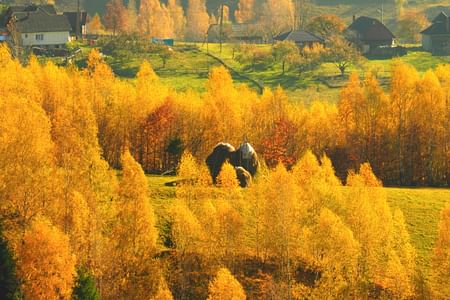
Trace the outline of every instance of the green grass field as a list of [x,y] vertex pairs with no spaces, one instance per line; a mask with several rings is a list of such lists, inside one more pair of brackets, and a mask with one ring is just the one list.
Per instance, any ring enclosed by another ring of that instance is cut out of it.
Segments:
[[[274,88],[280,86],[284,88],[290,96],[291,100],[309,103],[313,100],[318,100],[330,102],[336,102],[338,98],[340,87],[345,84],[346,78],[341,79],[339,71],[336,66],[330,63],[324,63],[316,70],[299,74],[294,70],[288,70],[283,76],[281,73],[281,68],[280,64],[274,64],[263,70],[250,71],[246,71],[245,67],[241,65],[233,59],[233,46],[229,44],[224,45],[221,53],[218,44],[210,44],[207,50],[206,46],[199,46],[202,51],[208,51],[224,60],[229,65],[252,78],[258,81],[267,87]],[[450,63],[450,56],[432,56],[430,53],[422,51],[418,45],[410,45],[408,54],[400,59],[412,65],[421,73],[434,68],[441,64],[446,64]],[[353,72],[357,72],[361,74],[368,72],[376,72],[384,88],[388,89],[392,59],[363,59],[361,63],[350,67],[346,70],[347,75]],[[325,78],[329,78],[333,80],[333,85],[338,88],[328,88],[321,80]],[[270,51],[271,45],[258,45],[263,51]]]
[[397,208],[401,209],[405,217],[412,242],[416,249],[417,253],[417,262],[420,269],[426,274],[430,260],[430,252],[432,250],[437,233],[437,229],[440,213],[446,203],[450,203],[450,189],[417,189],[395,188],[387,188],[387,193],[388,201],[392,209]]
[[[387,200],[392,210],[397,208],[401,209],[404,214],[406,220],[412,243],[417,251],[417,262],[419,270],[426,276],[428,272],[430,260],[430,254],[432,250],[437,233],[437,228],[441,210],[450,200],[450,189],[434,189],[386,188]],[[152,196],[152,204],[158,216],[163,219],[166,217],[165,210],[172,202],[175,196],[176,189],[172,187],[166,187],[165,183],[175,180],[175,177],[153,176],[148,176],[148,183],[150,192]]]
[[[337,67],[329,63],[324,63],[316,70],[300,74],[294,70],[288,70],[282,76],[280,64],[274,63],[263,68],[252,70],[233,59],[233,45],[224,43],[222,53],[219,53],[219,44],[189,44],[179,43],[174,48],[174,53],[164,67],[162,58],[157,53],[143,53],[137,54],[130,51],[119,51],[120,55],[106,56],[106,61],[112,68],[117,76],[127,80],[134,80],[140,65],[144,60],[148,60],[151,64],[163,83],[178,91],[185,91],[190,89],[200,92],[204,91],[209,71],[214,67],[221,65],[217,60],[207,54],[209,53],[221,59],[239,73],[259,82],[262,86],[274,89],[280,86],[286,91],[292,101],[308,104],[315,100],[335,103],[338,99],[340,88],[346,83],[347,77],[341,78]],[[389,88],[390,71],[392,63],[392,59],[364,59],[359,65],[349,67],[346,73],[357,72],[361,74],[368,72],[376,72],[386,92]],[[421,50],[416,46],[410,46],[408,54],[401,59],[417,68],[422,73],[441,64],[450,63],[450,56],[437,57]],[[253,88],[257,88],[252,82],[233,73],[233,78],[236,84],[247,84]],[[85,66],[87,54],[92,47],[83,47],[83,55],[76,63],[81,67]],[[272,45],[259,45],[264,51],[270,51]],[[325,85],[322,80],[328,81],[332,87]]]

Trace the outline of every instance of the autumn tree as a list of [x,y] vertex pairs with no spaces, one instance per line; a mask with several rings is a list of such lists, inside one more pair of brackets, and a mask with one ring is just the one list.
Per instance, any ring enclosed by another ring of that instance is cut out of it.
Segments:
[[242,300],[246,299],[245,293],[242,287],[238,281],[237,281],[227,268],[223,268],[218,271],[216,278],[210,283],[209,288],[209,293],[208,300],[218,300],[225,299]]
[[[3,217],[4,230],[11,242],[18,242],[22,233],[30,224],[33,218],[39,214],[45,214],[55,202],[52,201],[58,193],[55,163],[52,153],[54,145],[50,135],[51,124],[44,110],[31,97],[26,100],[25,95],[17,95],[6,88],[0,98],[0,109],[5,113],[0,115],[0,130],[2,134],[2,143],[0,143],[0,179],[5,184],[0,184],[0,213]],[[11,78],[8,80],[20,80]]]
[[[110,259],[106,265],[107,271],[105,275],[108,289],[106,298],[130,297],[132,299],[141,299],[144,295],[148,296],[156,293],[159,281],[158,270],[156,263],[152,258],[156,250],[157,232],[155,226],[155,216],[149,202],[146,178],[141,168],[127,150],[122,156],[122,178],[119,185],[116,222],[112,232],[111,241]],[[117,282],[121,277],[120,284]]]
[[359,254],[359,244],[352,232],[337,215],[328,209],[324,208],[320,211],[317,222],[312,227],[305,230],[304,235],[305,243],[304,254],[311,267],[321,270],[321,276],[316,283],[312,292],[313,297],[338,298],[345,298],[349,296],[355,288],[357,275],[357,265]]
[[299,220],[303,213],[301,202],[301,192],[295,182],[293,177],[285,168],[282,164],[279,164],[273,172],[271,172],[267,181],[259,185],[260,191],[258,194],[263,204],[261,215],[261,251],[267,258],[271,257],[276,258],[276,262],[279,271],[285,281],[288,282],[292,281],[293,271],[292,259],[297,255],[296,251],[299,240],[300,228]]
[[117,31],[123,32],[127,26],[127,19],[128,21],[126,10],[122,0],[111,0],[106,4],[105,24],[106,28],[112,30],[114,37]]
[[133,34],[138,32],[137,18],[138,18],[136,1],[134,0],[129,0],[127,5],[126,8],[126,14],[127,24],[126,29],[125,29],[128,34]]
[[96,13],[87,24],[87,31],[90,33],[97,34],[102,32],[103,30],[103,24],[102,24],[100,16]]
[[204,95],[205,105],[205,109],[202,113],[202,119],[205,124],[209,124],[204,136],[203,143],[208,152],[216,145],[218,140],[227,141],[233,144],[238,144],[243,135],[240,133],[243,129],[242,124],[242,113],[243,103],[239,101],[237,91],[234,86],[230,72],[224,66],[211,69],[206,87],[208,92]]
[[438,227],[438,236],[433,251],[431,273],[431,279],[430,283],[433,297],[440,299],[445,299],[450,293],[450,287],[448,283],[450,279],[450,206],[448,203],[441,212],[441,216]]
[[278,35],[293,28],[294,24],[294,9],[293,5],[292,0],[267,0],[264,4],[261,12],[259,21],[263,27],[266,33],[271,40]]
[[307,29],[319,35],[325,39],[328,39],[335,36],[341,35],[346,27],[345,21],[336,15],[330,14],[323,14],[312,19],[308,25],[307,24]]
[[310,19],[314,5],[312,0],[293,0],[294,6],[294,28],[297,29],[304,29],[307,25]]
[[415,295],[416,265],[415,261],[416,257],[415,249],[411,244],[409,234],[406,227],[406,222],[402,212],[398,209],[393,212],[393,226],[394,230],[392,240],[392,247],[395,254],[390,256],[390,259],[385,270],[385,276],[384,283],[389,290],[389,293],[399,299],[403,298],[404,299],[412,297]]
[[408,0],[395,0],[395,7],[397,20],[403,15],[405,3],[406,5],[408,2]]
[[144,0],[140,2],[139,14],[138,19],[138,23],[141,35],[151,38],[153,37],[160,38],[168,38],[173,37],[173,30],[174,26],[173,21],[170,15],[169,11],[165,5],[160,3],[160,1],[156,0]]
[[164,279],[162,279],[157,293],[155,297],[152,299],[157,300],[173,300],[173,297],[171,292],[167,284]]
[[324,62],[324,57],[327,53],[327,49],[323,45],[319,43],[315,43],[304,47],[300,49],[298,55],[294,55],[289,57],[289,63],[291,64],[292,68],[297,70],[301,74],[306,71],[314,70],[321,66],[322,62]]
[[237,22],[242,23],[247,23],[251,22],[254,18],[254,8],[255,10],[254,4],[254,0],[239,0],[237,9],[235,12],[235,18]]
[[234,167],[230,164],[229,163],[225,163],[222,167],[218,177],[217,178],[217,182],[218,186],[225,188],[230,188],[237,187],[240,185],[239,184]]
[[207,33],[209,24],[209,17],[206,9],[204,0],[188,0],[188,6],[186,16],[186,38],[193,41],[200,41],[204,39]]
[[296,132],[296,128],[295,124],[288,119],[284,117],[276,121],[270,133],[262,141],[261,147],[262,147],[261,151],[262,155],[266,162],[269,167],[275,167],[278,163],[282,163],[285,167],[290,168],[295,163],[296,159],[294,150],[291,143]]
[[350,65],[357,64],[361,59],[361,55],[359,51],[351,44],[343,38],[339,37],[335,37],[330,39],[330,43],[327,55],[326,56],[326,60],[334,64],[340,71],[342,76],[344,76],[346,70]]
[[72,254],[67,236],[66,236],[43,218],[37,218],[23,236],[23,240],[18,249],[18,267],[17,272],[22,281],[22,288],[26,299],[70,299],[72,295],[72,288],[74,284],[75,276],[75,256]]
[[413,103],[416,96],[416,85],[420,78],[417,70],[413,67],[403,62],[396,60],[393,64],[392,68],[391,85],[391,91],[389,99],[390,124],[393,128],[394,135],[391,139],[396,153],[392,153],[396,160],[394,164],[396,172],[393,175],[383,174],[387,177],[391,177],[393,181],[399,184],[407,184],[412,181],[413,166],[412,162],[409,158],[408,150],[408,145],[413,133],[411,129],[413,113]]
[[180,4],[178,0],[169,0],[167,4],[167,8],[169,12],[171,18],[173,22],[173,26],[174,36],[178,39],[183,39],[185,35],[186,25],[186,17],[185,17],[183,8]]
[[299,50],[297,46],[294,42],[290,41],[281,41],[283,42],[278,42],[274,45],[272,50],[275,60],[281,62],[282,70],[282,74],[283,76],[285,72],[286,62],[294,60],[297,55],[298,57]]
[[[435,73],[430,70],[424,74],[423,78],[417,83],[416,90],[416,100],[412,102],[412,111],[415,111],[411,118],[414,141],[413,143],[417,149],[411,149],[409,155],[411,159],[413,156],[416,161],[415,168],[413,175],[413,182],[432,185],[437,184],[444,178],[446,172],[448,155],[445,152],[446,148],[445,143],[446,135],[445,131],[447,118],[446,113],[446,102],[441,85]],[[433,122],[428,122],[433,118]]]
[[420,12],[412,10],[408,10],[402,14],[397,22],[398,30],[398,35],[403,39],[408,42],[417,43],[421,41],[421,37],[420,33],[429,23],[427,16]]

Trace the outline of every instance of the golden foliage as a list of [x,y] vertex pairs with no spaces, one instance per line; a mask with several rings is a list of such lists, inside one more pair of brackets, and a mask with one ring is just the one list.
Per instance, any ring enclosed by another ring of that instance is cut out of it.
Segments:
[[448,203],[441,213],[441,217],[438,228],[438,235],[436,243],[434,247],[431,268],[431,279],[432,295],[438,299],[445,299],[450,293],[450,287],[448,283],[450,279],[450,206]]
[[222,167],[221,171],[218,176],[217,178],[217,182],[218,186],[225,188],[236,188],[240,185],[239,184],[236,174],[235,168],[229,163],[225,163]]
[[75,270],[75,257],[71,251],[69,241],[67,237],[43,218],[37,218],[23,236],[23,240],[18,248],[18,275],[23,279],[22,288],[26,299],[71,299],[74,282]]
[[218,271],[217,276],[209,285],[209,293],[208,300],[220,300],[224,299],[237,300],[245,300],[246,298],[245,292],[240,284],[233,276],[228,269],[223,268]]

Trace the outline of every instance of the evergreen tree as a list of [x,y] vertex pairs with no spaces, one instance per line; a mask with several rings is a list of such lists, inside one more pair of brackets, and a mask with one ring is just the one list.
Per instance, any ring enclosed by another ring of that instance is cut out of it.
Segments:
[[3,235],[3,231],[0,223],[0,299],[8,300],[17,298],[19,294],[19,285],[16,276],[16,269],[15,262],[10,249],[8,245],[6,240]]
[[73,300],[99,300],[100,296],[95,283],[94,279],[91,274],[87,270],[83,268],[79,268],[77,272],[77,277],[73,291]]

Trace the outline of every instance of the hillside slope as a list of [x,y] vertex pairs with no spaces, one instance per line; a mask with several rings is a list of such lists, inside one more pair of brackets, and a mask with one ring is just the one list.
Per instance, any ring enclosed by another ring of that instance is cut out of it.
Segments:
[[[325,11],[329,13],[335,13],[345,18],[351,18],[352,15],[366,15],[376,17],[380,17],[379,9],[381,5],[381,1],[365,0],[315,0],[314,3],[319,6],[314,10],[313,14],[319,14]],[[449,11],[450,0],[413,0],[408,2],[411,8],[426,10],[429,15],[435,15],[437,11],[444,10]],[[80,0],[82,4],[90,14],[99,13],[103,13],[108,0]],[[60,10],[76,10],[76,0],[56,0],[56,4]],[[384,0],[385,13],[386,19],[390,19],[394,11],[394,0]],[[218,6],[222,0],[206,0],[206,4],[210,13],[216,11]],[[20,4],[24,4],[29,3],[29,0],[4,0],[0,2]],[[239,0],[225,0],[233,10]],[[187,7],[188,0],[180,0],[184,7]],[[256,3],[263,3],[265,0],[255,0]],[[165,3],[168,0],[160,0]],[[139,0],[136,1],[139,5]],[[123,0],[126,2],[129,0]]]

